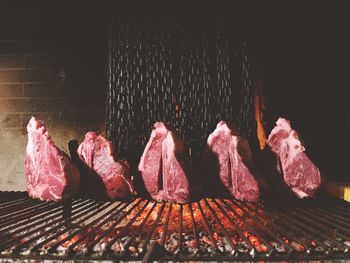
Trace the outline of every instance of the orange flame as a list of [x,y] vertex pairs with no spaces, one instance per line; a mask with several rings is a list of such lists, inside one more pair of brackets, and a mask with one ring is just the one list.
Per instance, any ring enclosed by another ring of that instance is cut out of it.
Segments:
[[254,99],[255,113],[255,118],[257,125],[257,136],[259,141],[260,149],[262,150],[265,148],[266,144],[266,133],[265,133],[262,121],[262,110],[265,109],[264,101],[261,90],[261,86],[257,80],[255,83],[255,95]]

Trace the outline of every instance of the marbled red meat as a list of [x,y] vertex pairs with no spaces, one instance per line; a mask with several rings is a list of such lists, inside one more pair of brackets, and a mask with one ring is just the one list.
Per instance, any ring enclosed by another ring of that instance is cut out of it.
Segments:
[[28,142],[26,150],[25,165],[25,171],[26,187],[30,197],[48,201],[57,201],[63,199],[68,198],[77,191],[79,187],[80,177],[78,170],[72,162],[68,155],[59,149],[54,143],[46,130],[44,123],[32,117],[27,126],[28,138]]
[[313,196],[318,188],[320,187],[321,181],[320,171],[305,153],[305,149],[298,136],[297,132],[293,130],[288,120],[281,118],[276,121],[276,125],[271,132],[268,138],[267,143],[271,149],[276,155],[277,160],[276,164],[281,175],[283,174],[284,181],[290,188],[298,198]]
[[146,189],[153,199],[158,200],[162,200],[173,201],[179,203],[185,203],[190,201],[192,195],[196,192],[193,178],[196,174],[189,172],[189,159],[185,152],[185,148],[181,137],[175,132],[170,131],[161,121],[154,124],[154,129],[151,134],[150,139],[145,148],[138,167],[142,177]]
[[252,161],[252,154],[248,142],[244,139],[233,132],[224,121],[220,121],[213,133],[209,135],[207,142],[207,149],[203,161],[203,168],[204,180],[210,193],[214,195],[228,195],[239,200],[252,201],[257,201],[259,198],[259,189],[257,181],[248,166]]
[[94,132],[86,133],[84,141],[79,146],[77,152],[80,159],[98,175],[102,180],[107,194],[110,199],[122,198],[121,199],[129,197],[133,194],[134,189],[131,181],[129,175],[130,168],[126,161],[117,161],[114,154],[112,142]]

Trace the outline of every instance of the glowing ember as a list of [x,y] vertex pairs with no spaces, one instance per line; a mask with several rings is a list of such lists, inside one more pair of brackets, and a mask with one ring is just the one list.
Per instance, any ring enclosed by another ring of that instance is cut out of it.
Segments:
[[65,242],[64,242],[62,246],[66,248],[67,248],[80,239],[81,235],[82,234],[78,234],[74,236],[69,240],[68,240]]

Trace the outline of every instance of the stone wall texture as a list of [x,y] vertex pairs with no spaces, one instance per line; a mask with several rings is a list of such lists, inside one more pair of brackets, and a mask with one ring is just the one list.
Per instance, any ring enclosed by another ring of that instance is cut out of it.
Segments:
[[50,135],[58,147],[68,153],[67,144],[69,140],[74,139],[81,141],[88,130],[95,130],[104,133],[105,126],[104,122],[105,108],[104,102],[105,86],[84,83],[83,70],[77,70],[77,60],[73,60],[66,54],[53,49],[51,43],[31,41],[3,40],[0,43],[0,191],[7,190],[25,190],[24,173],[24,159],[27,140],[26,126],[31,116],[41,119],[46,125]]

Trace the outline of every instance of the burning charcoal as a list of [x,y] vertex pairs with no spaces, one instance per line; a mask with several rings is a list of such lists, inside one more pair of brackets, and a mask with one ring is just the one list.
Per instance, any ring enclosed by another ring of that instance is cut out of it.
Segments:
[[143,242],[141,243],[139,243],[138,248],[138,253],[142,253],[143,251]]
[[329,240],[325,240],[323,243],[327,245],[329,248],[331,246],[331,242]]
[[[293,240],[290,244],[296,251],[300,252],[304,250],[304,247],[298,243],[294,241]],[[308,252],[307,250],[306,252]]]
[[20,254],[26,256],[26,255],[30,255],[31,251],[31,249],[25,249],[21,250]]
[[344,244],[348,246],[349,248],[350,246],[350,241],[345,241]]
[[80,243],[72,249],[76,250],[74,251],[86,250],[88,245],[88,244],[84,242],[85,243]]
[[214,245],[212,241],[206,236],[203,236],[201,240],[205,243],[210,246],[213,246]]
[[234,248],[233,249],[226,238],[223,238],[222,241],[224,247],[224,251],[229,252],[227,251],[232,251]]
[[137,251],[135,247],[134,246],[130,246],[129,248],[129,252],[133,254]]
[[218,245],[218,250],[222,253],[225,251],[224,246],[221,244]]
[[178,233],[172,233],[167,241],[165,245],[166,249],[171,252],[175,252],[178,247]]
[[67,248],[64,247],[60,245],[61,246],[58,246],[56,250],[59,255],[64,255],[66,253],[67,249]]
[[237,242],[237,245],[236,246],[238,251],[242,253],[247,253],[249,250],[249,248],[245,242]]
[[275,248],[277,252],[282,253],[286,251],[285,247],[276,242],[271,242],[270,244]]
[[121,242],[124,243],[129,239],[129,236],[125,236],[121,238]]
[[81,246],[79,249],[75,249],[76,253],[76,255],[81,255],[79,256],[85,255],[89,252],[88,251],[86,244],[85,246]]
[[316,246],[318,247],[315,247],[315,251],[322,252],[320,251],[324,251],[324,248],[320,246]]
[[105,251],[106,247],[106,243],[104,242],[100,242],[98,243],[93,247],[93,251],[96,252],[101,252]]
[[205,235],[207,234],[203,231],[200,231],[198,234],[199,238],[201,238]]
[[208,247],[207,250],[208,254],[211,255],[215,255],[216,253],[216,251],[214,247]]
[[119,242],[115,242],[112,246],[111,249],[112,251],[117,253],[121,253],[122,249],[123,251],[121,244]]

